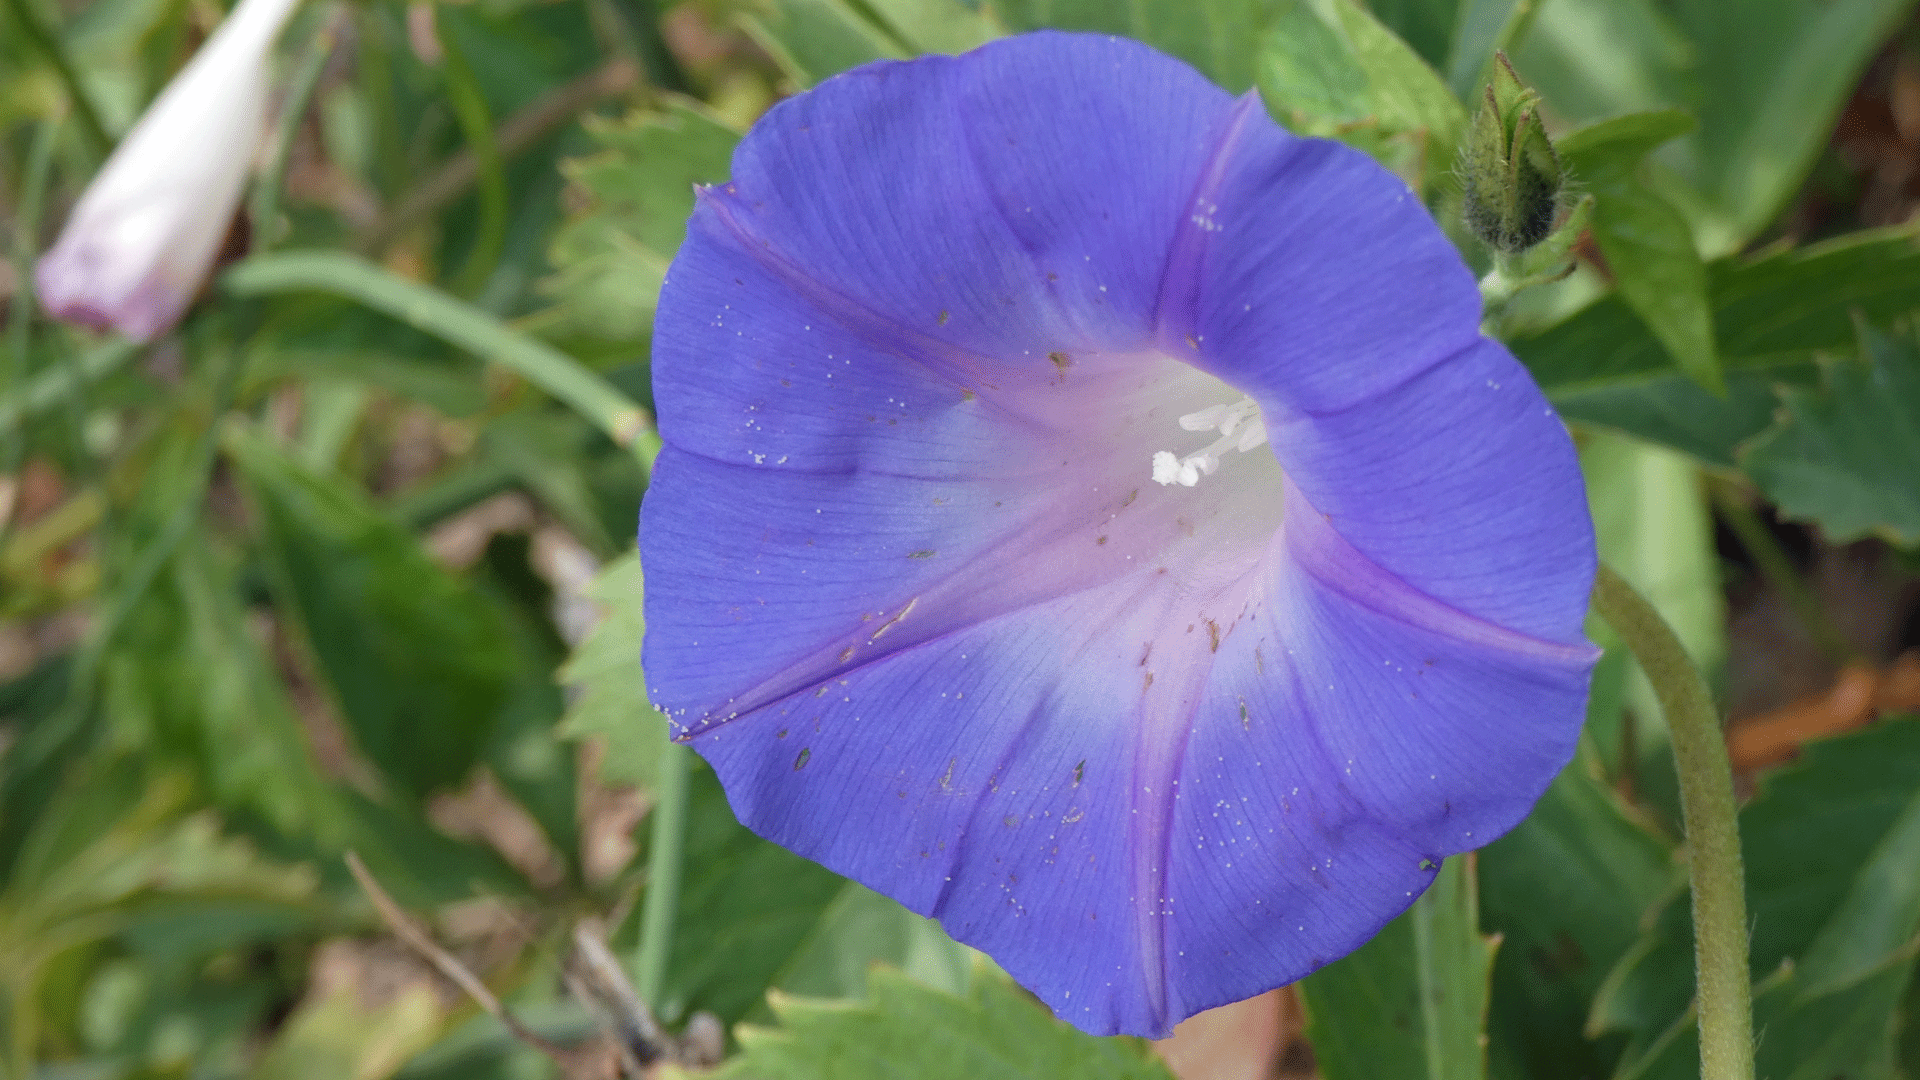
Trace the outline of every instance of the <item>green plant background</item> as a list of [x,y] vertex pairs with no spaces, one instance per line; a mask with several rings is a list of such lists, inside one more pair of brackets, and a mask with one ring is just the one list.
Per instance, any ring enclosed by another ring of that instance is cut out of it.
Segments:
[[[0,391],[0,1074],[25,1078],[539,1078],[557,1067],[433,976],[390,935],[343,865],[348,850],[534,1030],[560,1045],[589,1045],[598,1029],[563,978],[576,926],[600,927],[620,961],[635,964],[664,734],[637,671],[642,583],[631,537],[650,462],[648,345],[653,303],[699,182],[723,180],[738,135],[777,98],[870,59],[961,50],[1046,25],[1130,35],[1182,56],[1235,93],[1256,86],[1283,124],[1361,147],[1408,180],[1481,271],[1492,256],[1460,229],[1457,154],[1499,48],[1536,89],[1587,218],[1571,277],[1523,293],[1488,317],[1576,430],[1605,557],[1654,600],[1734,709],[1748,671],[1812,653],[1817,690],[1845,660],[1884,666],[1911,637],[1920,553],[1920,259],[1900,159],[1920,171],[1920,36],[1906,0],[685,0],[309,0],[280,44],[277,134],[288,154],[262,174],[210,289],[177,332],[144,349],[55,324],[35,309],[30,269],[110,145],[223,15],[218,0],[9,0],[0,10],[0,213],[6,334]],[[1694,1076],[1690,944],[1665,735],[1642,678],[1598,625],[1602,661],[1581,753],[1512,835],[1446,866],[1435,889],[1373,942],[1300,985],[1311,1066],[1327,1079],[1566,1080]],[[929,923],[742,830],[708,772],[689,782],[671,947],[651,1008],[671,1031],[706,1011],[727,1027],[728,1077],[1165,1078],[1146,1045],[1077,1034]],[[1890,717],[1742,779],[1762,1077],[1920,1079],[1920,724]],[[1757,596],[1826,611],[1769,636],[1736,616]],[[1866,592],[1821,591],[1816,570],[1837,557],[1877,567]],[[1770,576],[1728,531],[1755,512],[1787,572]]]

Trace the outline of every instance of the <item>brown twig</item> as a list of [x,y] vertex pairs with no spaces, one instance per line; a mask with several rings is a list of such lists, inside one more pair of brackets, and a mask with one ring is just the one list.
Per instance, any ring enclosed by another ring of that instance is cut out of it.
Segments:
[[570,965],[563,978],[569,993],[592,1013],[600,1027],[610,1035],[625,1076],[642,1077],[647,1067],[669,1056],[671,1049],[644,1004],[639,1003],[617,962],[589,928],[582,924],[575,929],[576,965]]
[[[604,101],[626,94],[642,83],[640,68],[629,59],[616,59],[545,94],[502,122],[495,134],[498,151],[503,160],[518,155],[574,119],[580,113]],[[411,188],[407,195],[360,233],[353,245],[355,252],[374,257],[420,221],[453,202],[477,182],[480,164],[470,150],[463,149],[445,161],[436,172]]]
[[348,850],[344,859],[350,871],[389,929],[407,945],[467,994],[516,1039],[548,1056],[568,1075],[578,1075],[582,1055],[553,1043],[529,1029],[507,1010],[489,988],[462,963],[442,948],[396,904],[366,868],[356,852]]
[[643,1076],[646,1069],[663,1060],[695,1068],[709,1068],[719,1063],[723,1053],[724,1032],[710,1013],[695,1013],[679,1039],[663,1031],[627,976],[625,969],[604,944],[597,924],[589,920],[575,927],[575,961],[564,976],[570,993],[593,1013],[612,1042],[628,1075]]
[[1727,732],[1728,749],[1736,772],[1748,773],[1793,759],[1805,743],[1863,727],[1882,717],[1920,710],[1920,650],[1909,650],[1884,669],[1857,662],[1844,667],[1830,689],[1804,696],[1778,709],[1733,721]]

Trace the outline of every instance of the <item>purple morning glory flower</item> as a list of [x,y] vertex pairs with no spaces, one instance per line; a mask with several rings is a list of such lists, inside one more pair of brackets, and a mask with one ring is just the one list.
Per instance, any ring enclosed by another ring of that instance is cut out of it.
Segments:
[[1355,948],[1413,901],[1444,856],[1480,846],[1517,823],[1574,750],[1594,651],[1580,634],[1596,557],[1570,438],[1520,365],[1479,331],[1480,303],[1472,275],[1407,186],[1356,151],[1280,130],[1253,95],[1233,99],[1183,64],[1129,40],[1045,33],[996,42],[964,56],[867,65],[775,107],[739,145],[730,183],[704,190],[659,302],[653,353],[663,450],[642,515],[651,698],[717,771],[741,820],[766,837],[894,897],[990,955],[1064,1018],[1090,1032],[1163,1035],[1184,1016],[1291,981]]

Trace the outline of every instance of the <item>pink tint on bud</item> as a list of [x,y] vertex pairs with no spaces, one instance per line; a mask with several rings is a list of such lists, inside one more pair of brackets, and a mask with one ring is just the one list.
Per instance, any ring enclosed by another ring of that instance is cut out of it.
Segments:
[[210,270],[238,204],[261,133],[266,109],[269,50],[299,0],[243,0],[122,140],[76,204],[59,239],[38,263],[35,278],[43,305],[57,319],[100,329],[114,329],[135,342],[148,342],[177,323]]

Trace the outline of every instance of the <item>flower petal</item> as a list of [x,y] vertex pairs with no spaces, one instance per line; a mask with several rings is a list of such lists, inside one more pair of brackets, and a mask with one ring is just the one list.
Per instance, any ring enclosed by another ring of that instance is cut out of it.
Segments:
[[1594,572],[1593,542],[1577,462],[1562,425],[1522,367],[1501,346],[1478,335],[1480,300],[1472,275],[1406,185],[1357,152],[1333,143],[1296,139],[1257,115],[1234,127],[1218,169],[1195,197],[1195,214],[1172,250],[1161,334],[1163,346],[1253,397],[1262,408],[1270,443],[1286,472],[1343,537],[1389,573],[1476,616],[1563,643],[1577,643]]
[[1270,418],[1340,409],[1385,391],[1467,347],[1477,339],[1481,304],[1476,283],[1456,251],[1406,184],[1356,150],[1328,141],[1294,137],[1269,120],[1254,94],[1241,99],[1234,121],[1205,180],[1196,190],[1168,257],[1160,327],[1161,346],[1260,399]]
[[741,819],[766,836],[940,920],[954,937],[986,950],[1060,1014],[1088,1031],[1163,1034],[1183,1016],[1296,979],[1361,944],[1423,890],[1440,858],[1480,845],[1518,821],[1571,753],[1592,650],[1541,642],[1467,618],[1383,575],[1372,593],[1348,585],[1368,566],[1308,509],[1281,530],[1236,621],[1213,624],[1177,578],[1147,568],[1128,578],[923,639],[697,732],[693,742],[718,771]]
[[1385,392],[1338,412],[1267,424],[1270,440],[1288,475],[1338,535],[1384,573],[1475,618],[1554,643],[1583,644],[1582,626],[1597,562],[1589,513],[1575,452],[1562,423],[1519,363],[1497,342],[1482,340]]
[[1249,511],[1225,483],[1174,493],[1149,482],[1150,438],[1178,435],[1177,416],[1204,403],[1212,380],[1166,358],[1081,353],[1039,373],[971,356],[939,341],[908,349],[899,334],[817,306],[812,285],[746,244],[712,213],[697,212],[667,280],[655,329],[655,381],[665,445],[643,511],[649,606],[648,667],[652,696],[686,728],[715,722],[922,639],[1124,575],[1149,558],[1166,567],[1219,562],[1204,543],[1168,555],[1170,541],[1220,521],[1209,542],[1264,545],[1281,512],[1278,500]]
[[1189,68],[1125,39],[1043,33],[1004,41],[964,57],[873,64],[839,76],[770,110],[735,156],[733,182],[715,189],[701,213],[723,216],[744,242],[799,268],[827,295],[858,306],[864,317],[977,354],[1042,362],[1047,351],[1142,343],[1150,330],[1167,249],[1204,166],[1232,115],[1232,100]]
[[1168,967],[1175,1016],[1231,1001],[1303,976],[1363,943],[1424,890],[1443,857],[1486,844],[1521,820],[1572,753],[1595,650],[1544,642],[1463,616],[1370,565],[1294,492],[1290,491],[1289,517],[1247,619],[1223,640],[1204,699],[1193,720],[1172,825],[1168,883],[1176,917],[1167,920],[1168,953],[1187,962]]
[[1158,979],[1157,935],[1143,932],[1142,877],[1158,870],[1139,862],[1135,830],[1161,824],[1139,821],[1128,811],[1137,775],[1129,695],[1140,687],[1137,670],[1122,687],[1106,677],[1112,672],[1061,634],[1086,624],[1079,602],[1066,599],[963,630],[844,673],[842,677],[700,735],[693,743],[718,772],[741,820],[769,838],[941,920],[949,933],[994,955],[1014,976],[1088,1031],[1160,1031],[1168,1027]]

